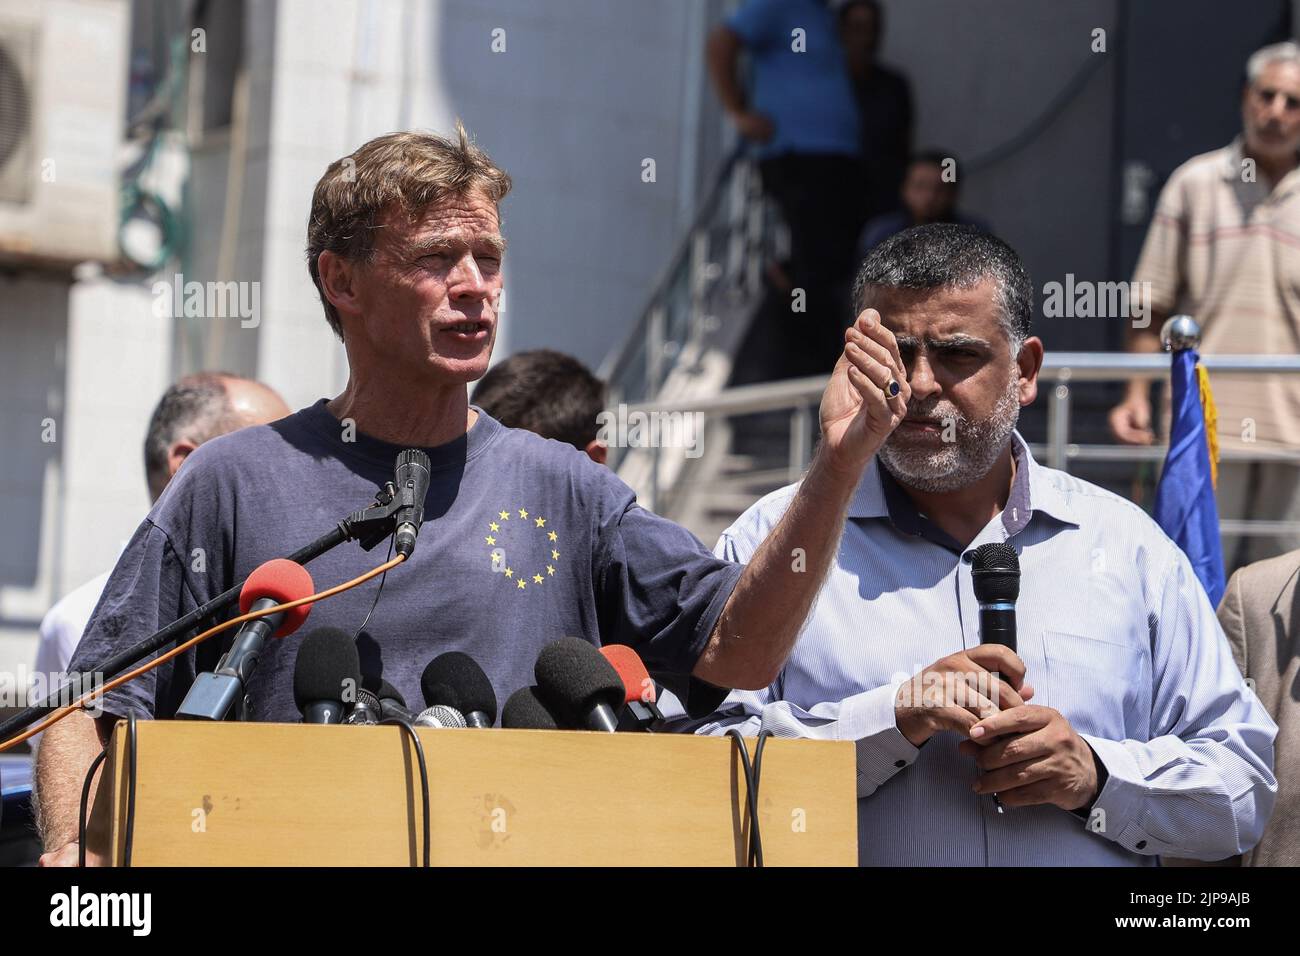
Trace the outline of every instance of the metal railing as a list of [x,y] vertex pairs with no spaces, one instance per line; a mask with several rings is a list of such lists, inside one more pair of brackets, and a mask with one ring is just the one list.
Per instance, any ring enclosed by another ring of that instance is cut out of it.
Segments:
[[[1070,441],[1073,383],[1125,381],[1136,378],[1161,379],[1169,374],[1170,356],[1162,354],[1059,352],[1046,354],[1038,380],[1047,387],[1046,442],[1030,446],[1034,455],[1051,467],[1068,472],[1073,462],[1160,462],[1166,456],[1167,445],[1078,444]],[[817,412],[827,377],[817,376],[727,389],[713,396],[670,402],[644,402],[628,406],[627,413],[702,413],[712,421],[760,413],[789,412],[788,480],[797,480],[811,459],[817,424]],[[1217,376],[1233,374],[1300,374],[1300,356],[1208,355],[1201,359],[1206,368]],[[1300,449],[1232,447],[1221,450],[1221,461],[1300,461]],[[1221,520],[1224,533],[1265,535],[1300,531],[1300,522]],[[656,480],[647,491],[646,506],[654,511],[665,490]],[[655,446],[653,472],[657,476],[663,450]]]
[[610,352],[597,373],[609,386],[612,404],[651,401],[688,352],[687,345],[716,328],[719,297],[728,295],[741,312],[762,294],[762,267],[774,237],[773,219],[764,202],[756,164],[739,145],[730,152],[719,169],[692,223],[673,251],[642,312],[619,346]]

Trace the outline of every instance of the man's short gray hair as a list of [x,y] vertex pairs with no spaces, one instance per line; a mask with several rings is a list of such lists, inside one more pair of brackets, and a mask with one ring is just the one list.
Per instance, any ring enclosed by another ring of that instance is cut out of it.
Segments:
[[914,290],[938,290],[944,288],[970,288],[986,280],[994,282],[1000,321],[1014,358],[1030,333],[1033,303],[1033,292],[1028,273],[1016,252],[1005,242],[973,226],[943,223],[933,223],[910,228],[883,241],[871,250],[858,272],[852,292],[854,317],[870,304],[871,292],[882,287]]
[[1263,47],[1251,55],[1247,62],[1247,78],[1251,86],[1255,84],[1266,67],[1275,62],[1287,62],[1300,65],[1300,45],[1293,41],[1285,41]]

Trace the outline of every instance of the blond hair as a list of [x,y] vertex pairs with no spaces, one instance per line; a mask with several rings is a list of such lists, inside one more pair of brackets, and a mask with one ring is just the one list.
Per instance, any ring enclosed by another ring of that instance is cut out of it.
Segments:
[[488,155],[472,143],[461,122],[456,122],[456,139],[431,133],[411,131],[392,133],[371,140],[349,155],[333,162],[315,185],[307,233],[307,263],[331,327],[341,340],[343,335],[339,314],[326,296],[320,279],[319,256],[327,250],[354,261],[368,261],[373,254],[375,231],[387,210],[397,208],[411,215],[445,198],[478,192],[497,205],[511,190],[510,176],[494,165]]

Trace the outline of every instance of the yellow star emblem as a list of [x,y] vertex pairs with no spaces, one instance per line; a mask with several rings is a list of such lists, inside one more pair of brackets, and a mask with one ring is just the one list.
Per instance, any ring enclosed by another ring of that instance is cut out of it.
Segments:
[[555,572],[554,566],[548,565],[546,571],[547,569],[548,576],[553,576]]
[[539,517],[535,519],[536,527],[540,528],[545,527],[546,519]]
[[548,540],[552,542],[557,542],[557,533],[551,530],[548,534]]
[[511,568],[507,567],[504,572],[505,576],[509,578],[513,576],[513,572]]
[[506,511],[502,511],[498,513],[501,520],[509,520],[509,513]]
[[501,529],[497,522],[491,522],[489,527],[492,532],[497,532]]
[[558,560],[560,555],[558,551],[552,550],[551,554],[553,560]]
[[538,584],[542,583],[544,579],[540,574],[535,574],[533,577],[533,581]]
[[526,509],[519,509],[518,513],[521,518],[526,519],[529,515]]
[[486,543],[490,545],[496,545],[496,538],[490,535],[485,537]]
[[518,589],[524,589],[526,586],[526,582],[521,578],[516,581]]

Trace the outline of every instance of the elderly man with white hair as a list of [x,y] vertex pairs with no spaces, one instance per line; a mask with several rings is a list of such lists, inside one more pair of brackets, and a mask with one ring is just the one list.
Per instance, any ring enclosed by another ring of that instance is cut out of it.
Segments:
[[[1130,331],[1129,350],[1136,352],[1159,351],[1159,329],[1167,316],[1181,312],[1192,314],[1204,330],[1201,353],[1281,355],[1300,353],[1300,91],[1300,45],[1288,41],[1264,47],[1249,58],[1242,96],[1242,132],[1228,146],[1191,158],[1171,174],[1159,199],[1134,276],[1149,309]],[[1293,450],[1300,446],[1300,376],[1219,376],[1212,379],[1221,449]],[[1220,517],[1299,521],[1300,517],[1300,469],[1294,461],[1227,462],[1220,465],[1217,489]],[[1126,397],[1111,413],[1110,424],[1117,439],[1129,444],[1150,444],[1154,439],[1148,381],[1133,380]],[[1233,566],[1300,548],[1300,535],[1246,538],[1224,555]]]

